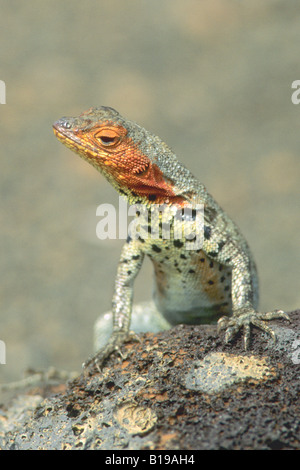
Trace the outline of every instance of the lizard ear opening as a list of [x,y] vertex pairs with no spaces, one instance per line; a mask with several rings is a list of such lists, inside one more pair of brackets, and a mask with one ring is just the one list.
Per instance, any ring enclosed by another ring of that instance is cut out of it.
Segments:
[[115,145],[119,142],[120,138],[120,136],[116,130],[105,128],[103,128],[97,132],[94,136],[102,145],[106,147],[110,147]]

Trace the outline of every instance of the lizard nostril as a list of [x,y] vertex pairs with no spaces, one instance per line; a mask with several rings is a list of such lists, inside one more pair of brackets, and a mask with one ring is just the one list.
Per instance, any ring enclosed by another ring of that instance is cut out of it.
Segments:
[[62,117],[64,118],[62,118],[55,122],[53,126],[56,128],[72,129],[72,124],[70,119]]

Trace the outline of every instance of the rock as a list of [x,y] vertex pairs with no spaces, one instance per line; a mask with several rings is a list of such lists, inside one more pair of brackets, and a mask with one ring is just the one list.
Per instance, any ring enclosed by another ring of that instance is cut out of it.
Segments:
[[178,326],[170,330],[155,334],[145,333],[141,335],[141,343],[127,343],[122,349],[125,359],[115,355],[108,359],[101,373],[95,369],[74,379],[51,390],[47,384],[28,390],[14,398],[0,409],[0,449],[100,449],[105,450],[132,449],[166,450],[225,449],[299,449],[300,432],[299,395],[300,358],[299,311],[290,313],[291,323],[282,320],[273,322],[278,339],[275,345],[260,331],[253,329],[251,351],[243,352],[241,338],[230,344],[224,346],[223,338],[218,336],[215,326]]

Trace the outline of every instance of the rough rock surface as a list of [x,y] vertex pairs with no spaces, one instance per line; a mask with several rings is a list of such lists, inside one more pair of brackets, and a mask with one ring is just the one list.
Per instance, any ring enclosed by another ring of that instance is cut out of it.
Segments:
[[66,384],[48,383],[24,390],[0,408],[0,449],[101,449],[105,450],[130,449],[192,449],[299,449],[300,433],[299,393],[300,389],[300,353],[299,310],[291,313],[291,324],[283,320],[273,323],[278,337],[276,346],[256,329],[252,337],[251,350],[245,353],[241,348],[241,337],[231,345],[225,345],[217,334],[215,326],[180,326],[158,334],[141,334],[141,343],[128,343],[123,348],[124,360],[115,355],[107,361],[101,373],[91,369],[86,376],[82,374]]

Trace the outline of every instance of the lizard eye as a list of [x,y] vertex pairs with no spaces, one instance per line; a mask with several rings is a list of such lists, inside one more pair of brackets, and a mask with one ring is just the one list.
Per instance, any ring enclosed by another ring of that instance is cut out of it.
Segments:
[[118,133],[115,131],[111,129],[102,129],[95,134],[95,138],[103,145],[107,147],[115,145],[119,141],[120,137]]

